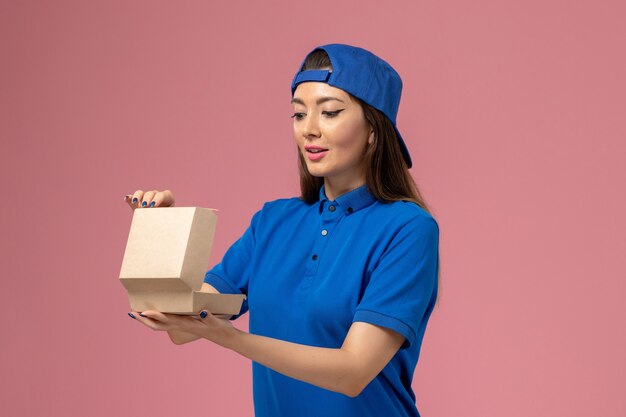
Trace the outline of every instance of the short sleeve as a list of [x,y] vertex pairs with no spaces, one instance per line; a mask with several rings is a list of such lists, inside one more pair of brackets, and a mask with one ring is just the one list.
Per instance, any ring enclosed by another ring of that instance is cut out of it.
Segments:
[[[247,294],[248,290],[249,274],[249,268],[256,243],[256,230],[262,209],[254,214],[248,227],[241,237],[231,245],[224,255],[221,261],[205,273],[204,281],[217,289],[220,293],[229,294]],[[232,321],[248,311],[248,307],[247,300],[244,300],[241,310],[239,314],[231,317]]]
[[420,331],[424,331],[424,327],[433,308],[437,290],[439,228],[433,217],[420,215],[412,219],[398,231],[389,243],[371,274],[361,300],[355,310],[353,321],[361,321],[393,329],[404,336],[405,340],[401,348],[405,349],[412,345]]

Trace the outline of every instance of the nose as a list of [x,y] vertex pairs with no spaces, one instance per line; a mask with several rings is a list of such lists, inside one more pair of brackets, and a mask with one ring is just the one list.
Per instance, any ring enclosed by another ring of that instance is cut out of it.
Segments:
[[314,112],[310,112],[305,118],[303,125],[303,136],[306,138],[313,136],[319,136],[320,134],[319,129],[319,125],[317,117]]

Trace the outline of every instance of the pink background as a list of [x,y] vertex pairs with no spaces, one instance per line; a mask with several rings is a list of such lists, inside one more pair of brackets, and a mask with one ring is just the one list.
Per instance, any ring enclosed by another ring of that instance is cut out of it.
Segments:
[[[397,121],[414,159],[413,173],[441,227],[442,299],[429,324],[413,384],[422,416],[626,416],[625,251],[626,110],[625,5],[617,1],[413,1],[399,2],[319,0],[315,2],[3,1],[0,5],[0,103],[2,226],[0,401],[3,416],[167,416],[252,416],[251,361],[204,340],[179,347],[128,317],[128,300],[118,277],[132,212],[121,198],[137,189],[173,189],[178,206],[212,207],[221,210],[211,266],[241,234],[262,202],[298,194],[296,148],[291,136],[290,81],[305,53],[319,44],[342,41],[367,48],[390,62],[404,78],[404,92]],[[247,316],[236,324],[247,329]]]

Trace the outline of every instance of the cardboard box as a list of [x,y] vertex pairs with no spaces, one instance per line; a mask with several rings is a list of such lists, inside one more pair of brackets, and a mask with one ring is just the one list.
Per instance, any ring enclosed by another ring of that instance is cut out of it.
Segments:
[[157,207],[153,208],[138,208],[134,210],[129,234],[119,278],[128,293],[131,309],[135,311],[155,310],[159,312],[186,315],[197,315],[203,308],[214,314],[223,314],[232,315],[239,314],[245,295],[235,294],[216,294],[200,292],[204,277],[207,270],[217,222],[216,210],[196,207]]

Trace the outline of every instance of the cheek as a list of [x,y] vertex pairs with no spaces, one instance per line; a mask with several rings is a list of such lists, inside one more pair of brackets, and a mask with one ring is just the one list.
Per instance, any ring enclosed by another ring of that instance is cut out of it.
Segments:
[[366,139],[366,131],[361,122],[359,121],[345,121],[347,122],[335,127],[333,134],[333,144],[337,147],[352,153],[359,153],[365,145]]
[[299,146],[302,145],[302,144],[304,140],[301,133],[298,128],[294,126],[292,135],[293,139]]

